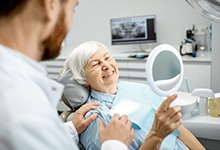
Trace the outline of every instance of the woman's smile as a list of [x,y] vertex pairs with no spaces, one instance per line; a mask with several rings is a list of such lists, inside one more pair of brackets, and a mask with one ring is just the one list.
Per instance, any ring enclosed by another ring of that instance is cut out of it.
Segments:
[[103,78],[107,78],[114,74],[114,71],[112,71],[103,76]]

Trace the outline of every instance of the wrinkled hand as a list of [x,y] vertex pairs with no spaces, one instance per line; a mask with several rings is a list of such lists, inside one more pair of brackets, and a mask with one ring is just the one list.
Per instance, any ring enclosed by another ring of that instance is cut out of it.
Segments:
[[134,129],[131,128],[132,122],[130,121],[126,115],[124,115],[120,117],[119,116],[118,114],[115,114],[112,118],[109,123],[105,128],[104,125],[103,121],[99,120],[99,135],[101,142],[102,143],[108,140],[117,140],[122,142],[129,147],[132,141],[134,134]]
[[180,106],[169,107],[171,102],[175,100],[177,96],[175,93],[174,95],[170,96],[162,103],[158,109],[155,114],[155,117],[154,122],[151,129],[151,132],[154,132],[160,138],[163,140],[165,137],[171,133],[176,129],[182,124],[181,116],[182,116],[180,112],[181,108]]
[[90,103],[83,105],[75,112],[73,116],[72,121],[78,133],[79,134],[83,132],[88,126],[91,122],[95,120],[97,116],[97,114],[93,114],[87,118],[85,118],[85,114],[89,111],[92,110],[97,109],[99,104],[94,102],[93,102],[91,103]]

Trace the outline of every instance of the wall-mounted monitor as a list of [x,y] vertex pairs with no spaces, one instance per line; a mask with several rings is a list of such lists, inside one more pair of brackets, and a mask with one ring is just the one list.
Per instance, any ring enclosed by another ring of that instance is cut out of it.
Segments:
[[154,15],[149,15],[145,16],[140,16],[121,18],[110,19],[111,35],[111,39],[112,45],[129,44],[151,43],[155,43],[156,41],[156,16]]

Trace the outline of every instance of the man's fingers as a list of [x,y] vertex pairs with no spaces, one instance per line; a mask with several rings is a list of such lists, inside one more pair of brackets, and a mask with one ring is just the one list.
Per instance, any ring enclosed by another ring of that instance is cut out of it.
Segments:
[[89,103],[82,106],[81,107],[79,110],[82,114],[86,114],[88,111],[92,110],[97,109],[99,104],[94,102],[90,103]]
[[99,119],[98,122],[99,120],[99,129],[100,131],[104,129],[104,122],[103,121]]
[[98,115],[94,113],[95,114],[93,114],[87,118],[85,120],[86,124],[88,125],[97,118]]
[[96,109],[99,105],[99,103],[93,102],[89,103],[88,103],[82,106],[82,108],[83,106],[85,110],[95,109],[94,108]]
[[129,119],[127,122],[128,127],[131,129],[132,129],[132,123]]
[[115,113],[110,121],[115,119],[118,120],[119,120],[120,117],[119,114]]
[[128,121],[128,117],[126,115],[122,115],[120,118],[120,120],[124,121],[122,122],[127,122]]

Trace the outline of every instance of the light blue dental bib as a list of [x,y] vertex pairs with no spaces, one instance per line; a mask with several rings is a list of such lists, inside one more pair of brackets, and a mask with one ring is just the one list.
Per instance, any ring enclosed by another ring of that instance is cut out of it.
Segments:
[[[139,83],[127,82],[119,82],[118,85],[118,90],[113,103],[111,115],[114,113],[125,114],[127,115],[130,120],[134,123],[133,126],[134,129],[138,129],[138,128],[145,132],[147,134],[148,134],[152,126],[154,120],[154,116],[157,109],[159,107],[163,100],[161,97],[154,93],[148,85]],[[175,145],[177,137],[178,136],[180,132],[176,130],[168,136],[166,137],[162,143],[161,148],[164,147],[164,149],[175,149]]]

